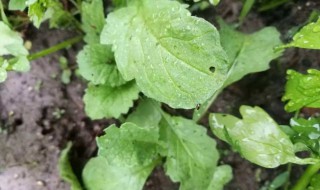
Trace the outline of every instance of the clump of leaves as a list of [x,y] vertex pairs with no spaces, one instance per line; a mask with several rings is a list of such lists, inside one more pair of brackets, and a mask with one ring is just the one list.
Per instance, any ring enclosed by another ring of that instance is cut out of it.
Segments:
[[287,80],[285,93],[282,99],[283,101],[287,101],[287,103],[285,107],[286,111],[290,112],[299,110],[303,107],[320,108],[320,98],[319,93],[320,87],[319,83],[320,81],[320,71],[313,69],[309,69],[307,74],[302,74],[297,72],[293,70],[288,70],[287,73]]
[[0,82],[3,82],[7,77],[7,71],[12,71],[10,70],[24,72],[29,70],[30,69],[29,62],[27,57],[29,53],[27,49],[25,48],[23,44],[23,40],[20,35],[16,32],[10,29],[10,27],[4,23],[5,22],[0,21],[0,55]]

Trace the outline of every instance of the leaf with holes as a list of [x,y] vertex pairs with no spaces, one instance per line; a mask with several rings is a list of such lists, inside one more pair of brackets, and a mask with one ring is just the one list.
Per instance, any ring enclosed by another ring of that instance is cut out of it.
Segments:
[[104,44],[111,44],[115,53],[115,59],[118,67],[125,80],[130,80],[135,79],[140,90],[147,96],[168,104],[172,107],[177,108],[194,108],[198,103],[202,103],[210,97],[216,90],[220,88],[225,81],[229,66],[226,55],[220,44],[219,34],[213,25],[202,19],[192,16],[185,6],[175,1],[163,0],[140,0],[136,1],[130,1],[127,7],[119,9],[108,15],[105,26],[101,35],[101,42]]
[[244,34],[239,32],[235,30],[230,26],[229,26],[220,19],[219,23],[221,27],[220,31],[221,39],[221,43],[223,47],[227,53],[231,62],[232,67],[229,72],[227,81],[223,86],[227,86],[239,80],[248,74],[258,72],[264,71],[269,69],[269,65],[270,61],[280,56],[281,56],[281,52],[275,52],[274,47],[282,44],[280,37],[280,33],[273,27],[267,27],[263,29],[252,34]]

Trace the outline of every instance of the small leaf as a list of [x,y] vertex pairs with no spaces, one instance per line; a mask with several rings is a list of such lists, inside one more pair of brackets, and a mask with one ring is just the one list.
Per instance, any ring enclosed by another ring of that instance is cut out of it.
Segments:
[[166,114],[160,124],[161,130],[160,140],[166,144],[167,149],[164,153],[167,158],[165,165],[166,172],[174,182],[180,182],[180,190],[203,189],[208,189],[213,186],[213,182],[219,184],[214,184],[216,188],[222,186],[229,180],[219,180],[215,174],[217,167],[216,167],[219,156],[216,147],[216,142],[206,134],[205,128],[196,124],[192,120],[188,120],[180,117],[171,117]]
[[10,0],[9,3],[9,10],[18,10],[22,11],[26,8],[26,4],[25,0]]
[[84,41],[89,44],[98,43],[99,43],[100,39],[100,34],[103,28],[105,21],[105,19],[103,7],[103,1],[99,0],[92,0],[90,3],[85,1],[82,2],[81,9],[82,28],[85,33]]
[[279,47],[279,49],[283,48],[294,47],[312,49],[320,49],[320,37],[319,39],[320,31],[320,20],[319,18],[317,22],[312,22],[302,28],[299,32],[294,35],[293,40],[291,43],[284,45]]
[[23,40],[19,34],[19,33],[12,31],[5,23],[0,21],[0,32],[1,30],[0,37],[0,56],[3,55],[15,55],[13,56],[22,55],[28,55],[28,51],[26,49],[23,45]]
[[17,61],[13,63],[12,68],[12,70],[16,71],[25,72],[29,71],[30,69],[30,65],[29,61],[26,56],[20,56],[22,57],[17,57]]
[[159,135],[158,133],[159,127],[151,127],[147,128],[138,126],[132,123],[125,123],[119,129],[113,125],[105,130],[105,135],[98,138],[98,144],[99,148],[98,157],[90,160],[84,170],[83,177],[85,185],[89,190],[105,189],[120,190],[128,189],[133,190],[141,190],[147,178],[153,169],[157,164],[159,159],[158,150],[158,141]]
[[289,175],[290,176],[288,171],[286,171],[280,174],[273,180],[269,186],[269,189],[267,190],[274,190],[278,189],[284,185],[285,185],[286,181],[287,183],[289,179]]
[[285,93],[283,97],[282,96],[282,101],[286,101],[287,103],[284,109],[288,112],[292,112],[300,109],[304,107],[320,108],[320,71],[313,69],[309,69],[307,74],[301,74],[293,70],[287,70],[287,81],[285,89]]
[[319,156],[320,154],[320,119],[318,118],[311,118],[307,119],[301,118],[292,118],[290,122],[291,128],[294,132],[295,133],[290,136],[292,141],[297,144],[297,143],[301,143],[307,147],[309,151],[310,151],[315,155]]
[[166,103],[175,108],[194,108],[197,104],[202,103],[210,97],[216,90],[220,88],[225,80],[229,66],[227,61],[227,57],[220,44],[219,34],[213,25],[203,19],[191,16],[190,12],[185,9],[185,6],[175,1],[163,0],[140,0],[136,1],[130,1],[127,7],[119,9],[108,15],[105,26],[101,35],[101,43],[106,44],[111,44],[115,54],[115,59],[120,72],[123,76],[125,80],[130,80],[135,79],[140,90],[147,96],[162,102]]
[[35,27],[39,28],[40,26],[40,25],[45,18],[45,14],[48,9],[50,1],[51,0],[39,0],[30,2],[26,3],[28,4],[28,15],[30,19],[33,23]]
[[122,76],[117,69],[114,59],[113,53],[110,46],[103,45],[97,44],[93,44],[91,45],[86,45],[82,51],[77,55],[77,60],[79,67],[79,71],[82,76],[93,84],[97,85],[100,84],[104,84],[109,85],[113,87],[122,85],[126,83]]
[[290,162],[298,164],[307,164],[314,163],[316,159],[301,159],[295,156],[294,146],[287,135],[283,132],[275,121],[266,113],[262,109],[258,107],[241,106],[240,111],[243,118],[242,120],[231,115],[219,114],[210,114],[210,125],[213,133],[223,140],[227,142],[245,158],[250,161],[258,165],[268,168],[273,168],[286,163]]
[[135,123],[136,125],[148,127],[153,126],[158,126],[159,123],[162,117],[160,110],[160,103],[150,99],[143,99],[139,104],[135,111],[129,115],[126,121],[127,122]]
[[228,183],[232,178],[232,168],[228,165],[222,165],[217,167],[212,179],[211,183],[210,183],[209,188],[206,189],[208,190],[223,190],[224,185]]
[[128,113],[129,108],[133,106],[133,101],[137,99],[139,91],[134,81],[132,81],[118,87],[111,87],[108,85],[102,85],[96,86],[90,85],[86,91],[86,93],[84,97],[85,109],[86,112],[90,118],[95,119],[109,118],[113,117],[118,118],[122,114]]
[[70,163],[69,157],[69,153],[72,146],[72,144],[70,141],[67,145],[67,146],[61,153],[58,164],[59,172],[60,177],[65,181],[71,185],[71,190],[82,190],[82,188],[76,176],[73,171],[72,167]]

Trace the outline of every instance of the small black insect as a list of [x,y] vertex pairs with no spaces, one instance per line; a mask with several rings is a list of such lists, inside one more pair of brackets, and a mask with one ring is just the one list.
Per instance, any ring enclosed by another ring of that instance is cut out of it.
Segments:
[[201,104],[197,104],[196,106],[196,110],[199,110],[201,106]]

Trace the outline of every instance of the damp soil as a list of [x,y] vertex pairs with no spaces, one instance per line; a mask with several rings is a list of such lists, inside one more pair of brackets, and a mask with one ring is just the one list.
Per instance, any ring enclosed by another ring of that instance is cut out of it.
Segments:
[[[0,190],[67,190],[71,188],[59,178],[57,164],[60,152],[69,141],[73,142],[70,158],[74,170],[79,177],[83,167],[88,160],[96,154],[97,149],[95,138],[102,134],[103,129],[113,123],[117,123],[117,120],[106,120],[92,121],[84,113],[82,98],[87,83],[75,75],[76,67],[75,56],[84,44],[78,44],[70,48],[45,57],[32,62],[31,72],[25,73],[10,73],[7,82],[0,84]],[[309,68],[320,68],[320,55],[319,51],[296,49],[288,49],[283,56],[271,63],[271,68],[267,71],[247,76],[240,81],[226,88],[210,108],[210,112],[221,112],[239,115],[238,110],[240,105],[254,105],[262,107],[280,124],[287,124],[292,115],[284,112],[284,103],[280,101],[284,91],[285,78],[287,69],[293,69],[304,72]],[[275,26],[281,33],[284,41],[289,39],[287,31],[297,26],[301,26],[308,18],[312,10],[316,9],[320,10],[320,2],[314,1],[293,1],[270,11],[258,12],[258,7],[254,7],[252,12],[248,16],[240,27],[241,31],[249,33],[256,31],[266,26]],[[234,178],[224,189],[229,190],[257,190],[269,182],[280,173],[286,170],[286,166],[275,169],[265,169],[250,163],[237,154],[231,151],[229,146],[218,140],[218,146],[221,151],[221,163],[232,165]],[[75,34],[67,30],[51,30],[46,24],[38,31],[29,26],[25,39],[32,42],[32,52],[36,52],[73,37]],[[202,17],[215,24],[214,18],[218,15],[229,22],[236,22],[241,9],[241,1],[233,0],[221,0],[221,5],[194,13],[198,16]],[[147,181],[144,190],[178,190],[178,184],[172,182],[164,173],[163,168],[157,167]],[[61,69],[58,64],[60,55],[66,57],[73,72],[70,83],[64,84],[61,80]],[[294,166],[290,181],[295,181],[301,174],[304,168],[300,166]],[[191,112],[168,109],[172,113],[191,117]],[[306,116],[314,114],[320,110],[305,109],[302,113]],[[201,122],[204,126],[208,126],[208,121],[204,118]]]

